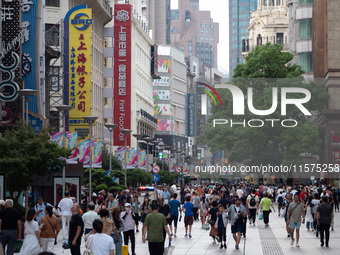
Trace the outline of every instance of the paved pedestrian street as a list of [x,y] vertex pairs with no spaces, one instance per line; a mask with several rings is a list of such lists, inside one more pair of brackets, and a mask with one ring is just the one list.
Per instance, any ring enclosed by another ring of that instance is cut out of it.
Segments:
[[[320,240],[316,237],[314,232],[307,232],[305,223],[301,226],[300,241],[300,248],[290,247],[290,241],[285,230],[285,223],[283,218],[277,216],[277,212],[273,212],[270,216],[269,228],[265,228],[263,221],[257,221],[255,226],[251,226],[247,225],[246,239],[242,237],[239,250],[235,250],[235,243],[232,237],[229,223],[227,229],[227,249],[220,249],[218,244],[212,244],[212,239],[209,235],[209,231],[201,230],[201,222],[194,222],[192,234],[192,238],[184,238],[185,230],[183,224],[183,219],[179,224],[179,229],[177,234],[177,238],[173,238],[172,246],[173,244],[175,247],[173,255],[183,255],[238,254],[274,255],[291,254],[319,254],[336,255],[340,254],[340,213],[336,211],[334,230],[330,234],[330,248],[320,247]],[[142,233],[136,233],[136,255],[149,255],[147,243],[143,244],[141,239]],[[55,247],[55,252],[57,255],[70,254],[70,250],[63,250],[61,246],[62,242],[62,236],[60,233],[58,243]],[[84,242],[82,240],[82,251],[84,251]],[[166,244],[169,244],[167,238]]]

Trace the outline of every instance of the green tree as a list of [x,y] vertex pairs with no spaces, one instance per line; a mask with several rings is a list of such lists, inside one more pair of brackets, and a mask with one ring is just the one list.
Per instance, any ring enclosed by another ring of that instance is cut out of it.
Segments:
[[[169,167],[167,163],[159,159],[156,159],[156,164],[162,169],[166,171],[169,171]],[[163,163],[163,169],[162,166],[162,161]]]
[[[91,184],[93,191],[97,192],[101,190],[104,190],[110,192],[114,192],[119,191],[125,188],[125,186],[124,185],[120,185],[117,183],[113,181],[113,177],[119,178],[120,183],[124,183],[124,172],[120,170],[114,170],[112,171],[107,175],[106,176],[107,170],[103,169],[92,169],[92,182]],[[84,185],[89,188],[89,169],[84,170]]]
[[[213,152],[225,149],[230,151],[228,158],[234,162],[241,162],[252,165],[269,164],[275,165],[292,163],[296,164],[301,163],[303,153],[319,154],[321,142],[318,126],[312,120],[313,116],[306,116],[295,106],[287,105],[287,116],[281,116],[281,101],[278,97],[278,104],[275,112],[267,116],[254,115],[245,107],[245,115],[233,115],[233,98],[229,90],[219,88],[218,92],[221,97],[223,105],[212,106],[212,113],[205,127],[204,134],[198,138],[208,145]],[[253,87],[253,104],[255,109],[261,110],[270,109],[272,105],[272,95],[273,87],[277,87],[279,95],[282,87],[298,87],[308,89],[311,94],[311,100],[303,105],[313,114],[326,107],[328,96],[324,86],[313,83],[304,83],[301,76],[303,72],[299,66],[288,64],[294,58],[290,52],[282,52],[282,46],[268,44],[257,47],[246,56],[246,63],[238,65],[235,69],[232,84],[238,87],[247,95],[247,87]],[[231,127],[230,122],[231,118],[235,122],[240,122],[244,120],[257,119],[264,121],[264,127],[258,128],[238,125]],[[293,128],[283,128],[279,122],[284,119],[295,119],[299,124]],[[213,127],[213,119],[227,119],[230,123]],[[274,127],[265,119],[280,119],[274,123]],[[302,97],[302,94],[294,93],[290,98]]]
[[177,179],[179,178],[179,174],[168,172],[170,171],[161,170],[159,174],[160,178],[160,181],[157,183],[161,184],[166,183],[167,185],[171,185],[175,184]]
[[6,176],[6,188],[9,192],[12,199],[16,202],[22,191],[26,190],[37,177],[44,176],[50,176],[55,172],[61,171],[62,168],[66,163],[63,158],[70,156],[70,151],[64,148],[60,148],[56,143],[50,141],[50,135],[46,132],[35,133],[32,128],[18,125],[11,129],[6,131],[4,137],[0,138],[0,172],[4,172]]
[[127,172],[127,184],[130,185],[135,186],[142,185],[151,184],[153,177],[152,179],[152,174],[142,169],[136,168],[132,169],[128,169]]

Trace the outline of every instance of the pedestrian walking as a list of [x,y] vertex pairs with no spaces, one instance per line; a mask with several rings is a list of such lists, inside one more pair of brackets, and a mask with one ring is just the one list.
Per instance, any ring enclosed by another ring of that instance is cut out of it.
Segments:
[[94,255],[114,255],[115,246],[112,238],[108,235],[104,233],[103,232],[103,223],[101,220],[97,219],[93,221],[93,225],[92,234],[88,236],[85,246],[92,251]]
[[131,244],[132,255],[135,255],[135,241],[134,222],[134,213],[131,209],[131,205],[128,203],[127,202],[124,206],[125,210],[122,212],[121,213],[121,218],[123,219],[124,223],[124,229],[123,233],[124,237],[124,243],[127,247],[128,246],[129,240],[130,238]]
[[206,217],[209,209],[208,204],[206,201],[206,200],[205,196],[202,196],[201,201],[199,205],[199,208],[201,220],[202,227],[206,222]]
[[299,232],[301,225],[301,216],[303,225],[305,222],[305,215],[304,206],[300,199],[301,198],[299,193],[295,193],[293,202],[289,205],[287,217],[290,228],[291,246],[293,246],[295,241],[294,236],[294,230],[296,230],[296,247],[298,248],[300,247],[299,242]]
[[210,231],[209,236],[211,236],[213,240],[213,244],[217,244],[216,243],[215,237],[218,235],[218,231],[215,227],[215,223],[217,219],[217,214],[218,210],[219,210],[217,206],[218,206],[217,201],[213,201],[211,204],[212,206],[209,210],[208,222],[211,226],[211,230]]
[[325,195],[322,199],[322,204],[317,207],[317,223],[319,226],[320,232],[320,236],[321,246],[323,247],[325,243],[327,248],[328,246],[329,248],[330,227],[333,217],[333,212],[331,207],[328,203],[328,199]]
[[[167,232],[169,236],[169,240],[171,241],[171,237],[169,229],[168,230],[166,219],[164,215],[158,212],[159,205],[158,204],[156,200],[152,200],[151,206],[152,212],[146,216],[145,222],[144,223],[142,235],[142,240],[144,244],[148,239],[148,246],[150,255],[162,255],[164,252],[164,242],[163,229]],[[147,233],[147,238],[146,236]]]
[[[39,226],[37,222],[33,220],[34,217],[36,213],[35,209],[30,209],[27,214],[26,218],[25,227],[25,239],[20,251],[19,255],[36,255],[40,253],[42,245],[40,241],[40,237]],[[7,254],[9,254],[8,251]]]
[[50,204],[45,202],[43,202],[43,198],[42,197],[38,197],[36,201],[36,205],[34,207],[36,214],[35,219],[38,223],[39,225],[40,223],[41,218],[45,216],[45,210],[46,206],[49,206],[54,207]]
[[116,235],[117,234],[112,234],[112,238],[113,238],[116,250],[116,255],[122,255],[122,246],[123,242],[122,233],[124,229],[124,222],[120,217],[120,208],[118,207],[114,207],[112,211],[112,219],[117,229],[118,234],[118,238]]
[[8,198],[5,202],[5,207],[4,209],[0,211],[0,231],[1,233],[0,240],[2,244],[4,251],[7,247],[7,255],[13,255],[14,251],[15,244],[18,236],[19,241],[21,238],[21,233],[22,229],[21,220],[21,216],[19,212],[15,209],[11,207],[13,207],[13,200],[9,199]]
[[[184,203],[183,208],[180,210],[185,210],[185,216],[184,220],[185,228],[185,237],[189,236],[190,239],[191,238],[192,238],[191,232],[193,223],[193,214],[194,216],[193,209],[193,205],[191,201],[190,203],[190,198],[188,195],[186,198],[186,203]],[[189,229],[189,235],[188,234],[188,227]]]
[[198,212],[200,200],[200,198],[196,192],[193,193],[194,196],[192,197],[193,209],[194,216],[194,220],[196,221],[200,220],[198,218]]
[[268,227],[269,223],[269,215],[271,211],[270,207],[275,211],[275,209],[272,203],[272,200],[268,198],[268,193],[264,193],[264,197],[261,201],[260,204],[260,208],[263,213],[263,218],[265,225],[265,227]]
[[306,214],[305,218],[306,220],[306,225],[307,231],[311,231],[310,230],[314,231],[314,222],[312,212],[313,206],[314,206],[312,202],[313,198],[313,197],[311,194],[308,198],[305,208]]
[[283,191],[280,191],[280,192],[277,197],[276,200],[276,201],[278,205],[278,216],[280,216],[280,212],[283,205],[284,200],[284,196]]
[[287,237],[290,237],[290,231],[289,222],[287,217],[287,213],[289,206],[292,202],[291,195],[292,194],[288,193],[287,192],[286,197],[285,201],[284,201],[281,209],[285,209],[285,214],[284,218],[285,220],[287,233]]
[[[177,237],[177,226],[178,222],[179,210],[181,206],[180,200],[179,202],[177,199],[177,193],[176,193],[172,195],[174,196],[173,197],[169,203],[170,209],[170,217],[169,226],[170,228],[171,236],[174,234],[174,237]],[[174,233],[173,231],[172,226],[172,222],[174,222]]]
[[41,218],[41,226],[40,238],[42,245],[42,250],[46,252],[54,252],[54,246],[57,239],[57,237],[60,231],[60,228],[58,220],[53,214],[52,207],[48,205],[45,209],[45,216]]
[[94,211],[95,207],[94,203],[91,202],[87,207],[87,209],[88,211],[82,215],[82,219],[84,223],[84,234],[87,235],[93,228],[93,221],[96,219],[100,219],[100,216]]
[[72,215],[72,213],[71,209],[73,205],[73,202],[71,198],[70,197],[70,193],[69,191],[65,191],[65,197],[59,202],[58,207],[60,211],[60,215],[62,216],[62,229],[63,239],[66,239],[67,236],[66,225],[69,231],[69,226]]
[[252,223],[255,227],[256,216],[257,210],[259,206],[259,198],[256,194],[255,196],[255,189],[252,189],[251,192],[252,193],[248,195],[247,199],[247,203],[249,210],[250,215],[249,220],[249,224],[251,225]]
[[81,254],[80,249],[81,241],[81,237],[84,231],[84,224],[82,218],[79,213],[80,206],[76,203],[75,202],[71,208],[72,216],[70,220],[69,231],[69,239],[71,254],[74,255],[79,255]]
[[228,218],[231,222],[231,231],[233,235],[233,239],[235,240],[235,248],[239,250],[239,245],[241,237],[241,233],[243,233],[243,217],[246,217],[246,211],[245,207],[241,204],[241,199],[236,197],[235,204],[230,206],[228,209]]
[[135,226],[137,234],[139,231],[138,227],[139,223],[139,219],[140,219],[139,215],[139,211],[140,203],[138,199],[138,194],[135,192],[134,191],[132,198],[133,196],[132,204],[132,208],[134,212],[135,217],[134,218]]
[[[225,210],[223,205],[220,205],[219,207],[219,211],[217,215],[217,219],[215,225],[215,226],[218,230],[218,234],[220,241],[220,249],[224,248],[227,249],[226,240],[226,229],[228,222],[228,216],[226,212],[224,212]],[[223,243],[224,241],[224,245]]]
[[149,214],[151,211],[149,196],[145,196],[144,199],[143,203],[142,204],[140,209],[141,213],[141,221],[143,225],[145,220],[145,219],[148,213]]

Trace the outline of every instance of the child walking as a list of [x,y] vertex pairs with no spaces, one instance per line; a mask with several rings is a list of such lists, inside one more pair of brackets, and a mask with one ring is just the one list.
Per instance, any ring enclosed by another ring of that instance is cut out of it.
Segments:
[[[215,226],[218,230],[218,234],[220,241],[220,249],[224,248],[227,249],[226,240],[226,229],[228,222],[228,217],[227,213],[224,212],[225,208],[224,210],[223,204],[219,206],[219,211],[217,216],[217,220],[216,221]],[[224,245],[222,244],[224,241]]]

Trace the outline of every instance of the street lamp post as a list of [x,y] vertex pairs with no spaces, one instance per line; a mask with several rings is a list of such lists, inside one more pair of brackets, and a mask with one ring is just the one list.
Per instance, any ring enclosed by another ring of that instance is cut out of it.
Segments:
[[125,129],[120,129],[120,132],[124,134],[125,147],[124,150],[124,165],[125,167],[124,166],[125,174],[125,185],[127,188],[127,137],[132,131],[133,130]]
[[[23,99],[26,103],[26,111],[23,111],[23,115],[24,117],[25,113],[26,112],[26,116],[25,123],[28,127],[29,122],[28,115],[29,110],[28,107],[29,100],[30,101],[38,92],[38,90],[26,89],[20,89],[22,90],[18,90],[17,92]],[[28,199],[28,190],[26,190],[25,193],[25,206],[27,212],[29,206]],[[24,109],[24,102],[23,103],[23,109]]]
[[23,98],[26,103],[26,112],[25,110],[26,115],[25,122],[27,126],[29,122],[28,115],[28,104],[31,99],[38,93],[38,90],[28,89],[22,89],[17,91],[17,93]]
[[146,137],[141,140],[144,140],[147,144],[147,150],[146,157],[147,155],[146,162],[146,171],[148,171],[149,167],[149,155],[148,157],[149,151],[148,149],[149,145],[149,141],[150,143],[153,139],[154,138]]
[[108,170],[112,170],[112,152],[113,140],[112,142],[113,138],[113,130],[119,125],[115,124],[110,123],[103,125],[109,130],[110,134],[110,154],[109,158],[110,162],[110,169]]
[[158,157],[158,153],[156,152],[159,152],[158,148],[158,144],[161,142],[157,140],[153,140],[152,143],[153,145],[154,143],[155,149],[154,148],[155,154],[155,158],[156,158],[155,162],[157,162]]
[[132,135],[136,138],[137,142],[137,168],[139,165],[139,140],[141,140],[141,138],[145,135],[141,134],[134,134]]
[[92,127],[95,122],[96,121],[98,117],[96,116],[86,116],[82,118],[89,124],[90,128],[90,135],[89,139],[90,147],[89,155],[90,153],[89,164],[89,200],[91,203],[92,199]]
[[[61,106],[56,106],[56,109],[60,112],[62,112],[63,121],[62,119],[63,125],[63,133],[62,148],[66,147],[65,146],[66,134],[66,116],[69,111],[74,108],[73,106],[65,105],[59,105]],[[62,178],[62,196],[64,199],[65,191],[65,166],[63,167]]]

